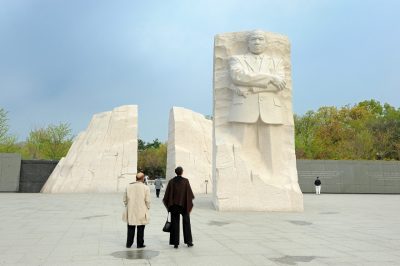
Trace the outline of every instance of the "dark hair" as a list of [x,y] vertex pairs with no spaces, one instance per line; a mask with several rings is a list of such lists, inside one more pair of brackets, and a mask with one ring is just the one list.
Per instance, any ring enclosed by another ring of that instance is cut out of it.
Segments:
[[179,166],[175,169],[175,173],[179,176],[181,176],[183,172],[183,168],[180,166]]

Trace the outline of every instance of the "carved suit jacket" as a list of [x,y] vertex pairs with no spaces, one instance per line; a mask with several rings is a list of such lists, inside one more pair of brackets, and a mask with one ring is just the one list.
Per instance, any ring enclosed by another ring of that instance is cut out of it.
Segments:
[[[258,122],[259,117],[265,124],[283,124],[282,113],[282,109],[280,97],[277,87],[271,83],[272,75],[285,79],[283,60],[278,60],[266,55],[245,54],[234,56],[229,59],[230,75],[232,82],[231,88],[233,91],[233,99],[229,115],[229,122],[254,123]],[[240,96],[236,91],[240,90]]]

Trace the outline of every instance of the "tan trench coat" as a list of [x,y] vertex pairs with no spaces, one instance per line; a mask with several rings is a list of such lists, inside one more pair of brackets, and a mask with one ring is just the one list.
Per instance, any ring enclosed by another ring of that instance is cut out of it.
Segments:
[[124,194],[123,201],[126,207],[123,214],[123,221],[131,225],[144,225],[149,223],[150,194],[150,190],[148,186],[141,182],[133,182],[128,185]]

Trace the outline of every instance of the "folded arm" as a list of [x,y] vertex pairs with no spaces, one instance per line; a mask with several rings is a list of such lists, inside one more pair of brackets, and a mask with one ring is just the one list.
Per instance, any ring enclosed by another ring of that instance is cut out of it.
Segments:
[[[230,76],[232,80],[235,85],[260,88],[270,91],[276,91],[283,90],[286,85],[284,71],[282,63],[278,62],[276,65],[274,61],[275,69],[275,73],[273,74],[262,72],[252,72],[248,70],[246,66],[244,66],[240,59],[233,57],[229,59],[230,71]],[[275,88],[270,86],[271,84],[275,86]]]

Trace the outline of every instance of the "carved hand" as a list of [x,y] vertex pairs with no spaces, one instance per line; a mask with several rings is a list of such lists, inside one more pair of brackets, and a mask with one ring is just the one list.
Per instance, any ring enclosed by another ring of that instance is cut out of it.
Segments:
[[282,90],[286,87],[286,83],[284,79],[280,78],[281,77],[274,76],[271,81],[278,89],[279,90],[281,91]]
[[246,97],[246,95],[244,91],[243,91],[239,88],[235,88],[235,93],[240,96]]

